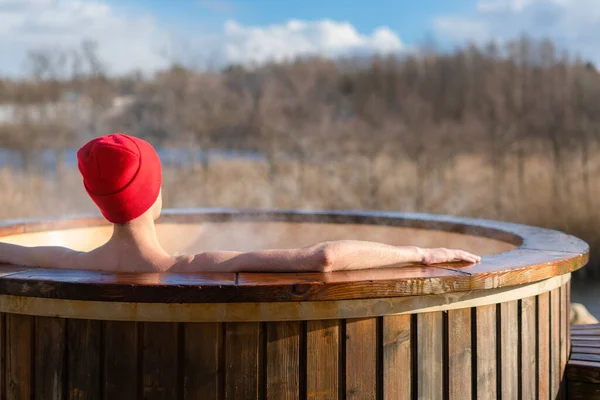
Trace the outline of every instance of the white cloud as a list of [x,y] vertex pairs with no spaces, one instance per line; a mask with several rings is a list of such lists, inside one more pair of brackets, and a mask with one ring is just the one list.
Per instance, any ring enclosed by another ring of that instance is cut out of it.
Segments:
[[56,47],[65,49],[77,46],[85,39],[94,39],[99,44],[99,54],[109,67],[111,72],[121,72],[137,68],[155,67],[165,62],[159,53],[167,44],[164,33],[159,30],[152,18],[144,16],[121,15],[107,4],[100,1],[89,0],[0,0],[0,74],[19,74],[23,72],[23,61],[27,51],[31,49]]
[[[84,40],[92,39],[97,42],[100,57],[112,73],[120,73],[136,69],[151,71],[166,65],[170,61],[193,62],[200,67],[208,63],[220,65],[231,63],[260,63],[273,60],[280,61],[304,55],[316,54],[335,57],[341,55],[367,53],[387,53],[401,51],[404,47],[398,36],[388,28],[381,27],[369,34],[359,33],[350,23],[327,20],[313,21],[301,21],[295,20],[267,26],[246,26],[231,20],[225,23],[222,29],[216,32],[203,32],[200,27],[182,34],[177,34],[160,25],[155,17],[115,8],[102,0],[0,0],[0,75],[25,73],[23,61],[28,50],[40,48],[74,48]],[[212,1],[199,4],[222,4]]]
[[596,0],[489,0],[478,2],[474,15],[466,16],[448,15],[435,18],[435,25],[438,32],[443,35],[452,39],[482,41],[493,39],[508,39],[524,34],[534,37],[549,38],[570,50],[600,61],[600,48],[596,39],[600,34],[600,1]]
[[360,53],[385,53],[398,52],[403,49],[403,44],[396,34],[384,27],[379,28],[370,35],[360,34],[351,24],[344,22],[335,22],[330,20],[312,21],[305,21],[291,20],[284,24],[261,27],[244,26],[229,20],[225,25],[223,34],[216,38],[215,43],[222,51],[218,56],[229,62],[244,63],[260,63],[268,61],[281,61],[299,56],[316,54],[325,55],[332,57]]

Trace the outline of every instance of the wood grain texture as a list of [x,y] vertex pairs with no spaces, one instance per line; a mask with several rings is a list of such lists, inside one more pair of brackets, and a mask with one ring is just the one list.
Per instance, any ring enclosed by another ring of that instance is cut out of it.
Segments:
[[66,323],[65,319],[46,317],[35,317],[35,346],[34,367],[35,397],[39,399],[54,399],[58,400],[66,397],[66,393],[64,393],[64,386],[66,359]]
[[[533,250],[517,250],[487,257],[482,263],[472,267],[460,263],[426,268],[418,266],[345,272],[280,274],[254,274],[240,273],[235,284],[235,274],[210,273],[198,274],[141,274],[107,273],[91,271],[52,270],[40,269],[18,272],[0,277],[0,294],[49,298],[95,301],[113,301],[147,303],[214,303],[343,300],[439,294],[506,287],[539,281],[565,274],[580,268],[587,262],[587,255]],[[503,279],[492,279],[499,274]],[[509,267],[515,270],[506,271]]]
[[583,343],[594,343],[594,346],[582,345],[575,345],[572,347],[571,354],[566,367],[566,376],[568,383],[568,394],[571,395],[574,382],[583,382],[588,387],[594,386],[600,389],[600,331],[598,330],[600,324],[594,324],[592,325],[576,325],[572,327],[572,334],[573,342],[577,342],[577,338],[583,337],[587,340]]
[[495,305],[476,307],[476,359],[477,399],[497,399],[497,348],[496,309]]
[[443,321],[441,312],[417,314],[417,385],[418,397],[423,399],[440,400],[443,398]]
[[519,365],[518,361],[519,353],[518,339],[519,331],[519,324],[518,301],[504,302],[500,306],[500,366],[501,369],[500,374],[501,378],[500,382],[501,398],[506,399],[517,399],[519,395],[518,391],[519,387]]
[[222,398],[223,365],[221,364],[222,348],[223,324],[217,323],[187,323],[183,325],[185,330],[184,337],[184,352],[183,356],[184,360],[184,398],[187,400],[192,400],[200,398],[215,399]]
[[33,317],[14,314],[7,314],[6,320],[6,399],[29,399],[32,394],[33,378],[32,374],[33,368],[33,358],[34,322]]
[[[587,263],[589,249],[586,243],[574,237],[555,231],[520,225],[442,216],[371,212],[310,212],[221,210],[217,211],[188,211],[184,214],[175,212],[165,216],[161,222],[176,228],[176,224],[185,223],[188,227],[195,222],[199,225],[208,222],[284,222],[293,225],[298,232],[302,232],[302,224],[347,225],[354,227],[380,225],[401,229],[425,229],[478,239],[477,236],[502,241],[518,247],[514,250],[488,256],[479,265],[454,264],[425,268],[418,266],[396,269],[323,274],[297,274],[291,277],[286,274],[240,274],[236,284],[234,274],[211,273],[201,274],[132,274],[84,271],[27,269],[3,274],[0,267],[0,294],[81,300],[182,303],[273,301],[339,300],[435,294],[503,287],[538,281],[577,270]],[[1,226],[0,233],[7,240],[16,234],[52,230],[55,236],[69,228],[93,227],[101,224],[97,218],[66,221],[17,222]]]
[[383,395],[384,399],[405,400],[411,400],[412,384],[411,362],[412,358],[411,339],[411,315],[399,315],[383,317]]
[[568,393],[567,395],[569,400],[600,400],[600,385],[588,383],[589,382],[570,381],[568,385]]
[[334,400],[339,398],[340,390],[339,376],[340,368],[340,333],[341,326],[339,320],[324,320],[322,321],[308,321],[307,324],[307,397],[308,400]]
[[560,368],[560,317],[560,289],[555,289],[550,292],[550,391],[552,399],[557,399],[559,394],[562,377],[562,372]]
[[261,323],[225,323],[225,344],[226,348],[225,353],[226,364],[225,375],[225,399],[238,400],[247,400],[254,399],[259,400],[261,395],[259,386],[261,382],[259,378],[260,359]]
[[520,376],[521,384],[521,398],[525,400],[530,400],[537,399],[537,358],[536,354],[537,342],[536,328],[537,322],[536,298],[525,298],[520,301],[521,313],[521,332],[520,336],[521,346],[521,372]]
[[148,400],[159,399],[169,400],[177,398],[178,394],[178,372],[179,374],[178,354],[179,324],[175,323],[141,323],[142,335],[142,378],[143,398]]
[[0,398],[5,398],[7,392],[6,388],[7,384],[7,371],[6,360],[7,356],[6,339],[6,314],[0,312]]
[[267,389],[266,391],[268,399],[293,400],[299,398],[300,394],[300,345],[301,327],[300,322],[272,322],[266,324],[267,343],[266,354],[267,369],[266,374]]
[[[566,319],[568,324],[570,324],[571,318],[571,310],[570,306],[571,296],[571,284],[567,284],[569,285],[566,285],[567,295],[567,299],[568,303],[567,308],[567,317]],[[571,336],[571,329],[567,329],[567,360],[571,352],[572,341]]]
[[104,399],[115,399],[120,397],[130,399],[134,399],[138,394],[141,383],[139,380],[139,371],[141,367],[139,363],[140,357],[140,336],[139,328],[140,324],[133,322],[104,321],[104,369],[103,373],[104,381]]
[[357,319],[347,320],[346,325],[345,347],[346,353],[346,398],[350,400],[356,399],[375,400],[377,393],[377,318],[368,318],[366,319]]
[[101,399],[102,395],[100,379],[101,375],[101,336],[102,322],[100,321],[69,319],[67,322],[67,359],[68,381],[67,385],[68,395],[70,399]]
[[448,312],[448,348],[449,400],[455,400],[470,399],[472,396],[472,363],[471,308],[464,309],[452,310]]
[[540,398],[549,398],[551,393],[550,366],[550,297],[548,293],[538,295],[538,338],[538,389]]
[[578,381],[587,382],[595,384],[600,385],[600,366],[598,362],[589,361],[569,360],[567,368],[567,381]]
[[568,296],[568,288],[571,284],[568,284],[561,287],[560,292],[561,311],[560,318],[560,344],[561,354],[560,359],[561,371],[564,371],[568,360],[569,355],[569,351],[568,332],[570,329],[570,323],[569,314],[570,304],[570,300]]

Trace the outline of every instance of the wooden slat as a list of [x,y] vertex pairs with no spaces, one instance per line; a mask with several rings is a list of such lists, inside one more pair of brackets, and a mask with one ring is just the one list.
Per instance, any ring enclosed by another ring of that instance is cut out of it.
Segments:
[[417,314],[417,383],[418,397],[424,399],[438,400],[443,398],[443,321],[441,312],[435,312],[431,313]]
[[300,341],[301,329],[300,322],[273,322],[267,324],[267,348],[266,352],[267,364],[267,399],[293,400],[298,399],[300,395],[299,389],[300,371]]
[[33,335],[33,328],[34,326],[33,317],[29,316],[14,314],[6,314],[6,395],[7,399],[29,399],[32,392],[32,381]]
[[7,371],[6,360],[7,356],[6,343],[6,313],[0,313],[0,399],[6,398]]
[[471,326],[471,308],[448,311],[448,338],[449,398],[451,400],[471,399],[472,395],[472,349]]
[[383,321],[383,394],[384,399],[405,400],[411,400],[411,386],[412,382],[411,373],[411,315],[384,316]]
[[600,367],[597,362],[582,361],[576,360],[570,360],[567,367],[567,378],[570,383],[571,380],[582,381],[593,383],[600,384]]
[[518,399],[518,393],[519,368],[518,363],[518,337],[519,333],[518,328],[519,319],[518,310],[518,301],[501,303],[500,310],[500,320],[501,330],[500,334],[501,348],[499,354],[501,354],[500,364],[501,372],[501,380],[500,384],[501,396],[504,399]]
[[184,351],[184,399],[191,400],[202,398],[211,399],[220,399],[222,396],[221,387],[223,367],[220,362],[222,350],[222,324],[218,323],[186,323],[184,326],[185,331],[184,336],[185,340]]
[[[578,332],[583,330],[594,329],[600,329],[600,323],[596,323],[594,324],[579,324],[571,325],[571,330],[572,330],[574,334]],[[568,296],[569,292],[569,288],[567,285],[566,290]]]
[[134,322],[121,322],[105,321],[104,326],[104,398],[109,399],[123,398],[132,399],[137,397],[141,382],[138,382],[139,370],[140,367],[139,362],[140,357],[138,324]]
[[172,399],[177,398],[178,372],[178,323],[141,323],[143,342],[142,367],[142,374],[143,398],[146,400],[161,399]]
[[101,321],[69,319],[67,322],[67,342],[68,394],[70,399],[101,399],[100,379],[101,357]]
[[550,302],[549,293],[545,293],[538,296],[538,373],[539,384],[538,389],[540,398],[550,398],[550,324]]
[[585,336],[573,337],[571,341],[572,345],[574,345],[577,343],[579,343],[593,347],[598,342],[598,338],[595,334],[590,336]]
[[496,354],[497,348],[496,337],[497,333],[496,322],[496,305],[476,307],[476,328],[477,336],[476,363],[477,399],[497,399],[497,361]]
[[260,365],[259,361],[260,357],[259,351],[260,347],[260,323],[225,323],[226,339],[226,361],[225,398],[233,400],[242,399],[260,399],[259,386],[259,371]]
[[598,347],[574,347],[572,348],[571,357],[578,354],[600,354],[600,346]]
[[[571,318],[571,310],[570,306],[571,298],[571,282],[567,283],[566,286],[567,300],[566,298],[567,306],[567,315],[566,319],[568,324],[570,324]],[[566,330],[567,336],[567,341],[566,339],[567,347],[567,360],[571,351],[572,342],[571,337],[571,330],[570,328]]]
[[521,372],[520,376],[521,382],[521,398],[524,400],[530,400],[537,399],[537,389],[536,385],[537,379],[537,368],[536,349],[537,345],[536,328],[536,299],[532,297],[521,300],[521,332],[520,336],[521,344]]
[[600,368],[600,354],[584,353],[580,353],[578,354],[572,354],[570,359],[572,360],[576,360],[594,362],[598,363],[598,367]]
[[34,374],[35,378],[35,394],[36,398],[45,399],[63,399],[65,396],[63,383],[64,379],[66,359],[66,325],[65,320],[60,318],[40,317],[35,317],[35,370]]
[[568,385],[568,400],[600,400],[600,385],[586,382],[570,381]]
[[367,400],[376,398],[377,390],[377,318],[367,318],[365,319],[354,319],[346,321],[346,399],[363,399]]
[[584,338],[584,339],[590,336],[596,336],[596,337],[600,336],[600,328],[594,328],[592,329],[580,330],[572,332],[573,339]]
[[569,356],[567,338],[569,327],[570,322],[568,318],[568,312],[570,305],[570,299],[568,299],[568,287],[570,284],[570,282],[565,285],[561,287],[560,291],[561,301],[561,310],[560,333],[561,363],[561,370],[564,371],[568,360],[568,354]]
[[565,400],[567,395],[566,391],[567,387],[566,372],[566,366],[568,359],[567,331],[569,328],[568,324],[571,322],[567,319],[568,313],[568,309],[570,305],[567,299],[567,287],[570,283],[570,282],[560,288],[560,333],[559,337],[560,355],[560,385],[559,400]]
[[339,393],[340,335],[340,320],[325,320],[321,321],[307,321],[307,400],[339,399]]
[[556,399],[560,389],[561,376],[560,365],[560,296],[559,288],[550,291],[550,390],[552,399]]

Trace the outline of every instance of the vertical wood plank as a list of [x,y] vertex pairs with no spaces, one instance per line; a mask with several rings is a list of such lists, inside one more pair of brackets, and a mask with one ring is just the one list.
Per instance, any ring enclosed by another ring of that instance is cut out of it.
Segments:
[[559,392],[561,379],[560,362],[560,293],[560,289],[556,288],[550,292],[550,381],[551,398],[556,399]]
[[537,361],[536,350],[537,346],[536,327],[536,297],[521,299],[521,332],[520,334],[521,348],[521,395],[522,400],[532,400],[537,399]]
[[377,388],[377,318],[366,318],[364,319],[351,319],[346,321],[346,398],[350,400],[355,399],[363,399],[368,400],[376,398]]
[[230,400],[245,399],[259,399],[259,370],[261,366],[259,353],[260,343],[260,323],[225,323],[226,337],[226,368],[225,391],[225,398]]
[[324,320],[320,321],[307,321],[307,400],[334,400],[339,398],[339,365],[340,361],[339,357],[340,347],[340,320]]
[[34,326],[33,317],[29,316],[14,314],[6,314],[6,399],[28,399],[31,397],[32,381],[31,370],[32,372],[33,340],[33,330]]
[[272,322],[267,324],[267,351],[266,355],[267,361],[267,399],[293,400],[298,399],[300,395],[299,389],[300,369],[300,322]]
[[184,326],[185,331],[184,360],[184,399],[191,400],[202,398],[211,399],[218,399],[222,398],[221,387],[223,369],[220,362],[222,351],[222,324],[218,323],[186,323]]
[[567,361],[570,357],[571,351],[571,331],[570,327],[571,315],[570,300],[571,302],[571,282],[568,282],[566,286],[567,297],[566,301],[567,313],[566,321],[567,319],[567,342],[566,340],[567,348]]
[[135,322],[128,322],[106,321],[104,327],[104,398],[107,400],[119,398],[135,399],[137,397],[140,383],[138,379],[140,365],[139,364],[139,340],[138,329],[139,325]]
[[539,386],[538,388],[540,399],[545,399],[550,397],[550,324],[550,304],[549,293],[545,293],[538,295],[538,319],[537,323],[538,327],[538,368]]
[[383,318],[383,395],[384,399],[397,400],[411,400],[411,386],[412,382],[411,373],[411,315],[398,315]]
[[569,329],[568,310],[570,305],[567,298],[567,288],[570,283],[569,282],[560,288],[560,301],[561,305],[560,316],[560,371],[561,381],[560,394],[559,399],[566,399],[566,364],[568,360],[568,356],[567,351],[568,347],[567,342],[567,330]]
[[67,341],[68,395],[70,399],[101,399],[101,394],[100,382],[101,358],[101,321],[70,319],[67,322]]
[[6,318],[7,314],[3,313],[0,313],[0,399],[4,400],[6,397],[6,387],[7,381],[6,377],[7,375],[6,358],[7,354],[6,339]]
[[66,338],[65,319],[60,318],[40,317],[35,317],[35,370],[34,374],[35,388],[35,397],[41,399],[64,399],[65,395],[63,386],[66,360]]
[[518,301],[511,301],[509,302],[501,303],[500,310],[500,318],[501,330],[500,335],[501,347],[500,351],[501,357],[500,361],[501,371],[501,395],[503,399],[518,399],[518,393],[519,372],[518,361],[518,326],[519,322],[518,309]]
[[438,400],[443,398],[443,321],[441,312],[434,312],[430,313],[418,314],[417,319],[417,365],[418,397],[422,399]]
[[177,398],[178,372],[178,323],[150,322],[142,323],[143,335],[142,374],[143,396],[144,400],[164,399],[164,400]]
[[477,390],[477,399],[497,399],[497,361],[496,356],[497,348],[496,305],[488,305],[476,307],[476,347],[476,368]]
[[456,400],[471,399],[472,395],[472,349],[471,326],[471,308],[448,310],[448,340],[449,396],[449,400]]

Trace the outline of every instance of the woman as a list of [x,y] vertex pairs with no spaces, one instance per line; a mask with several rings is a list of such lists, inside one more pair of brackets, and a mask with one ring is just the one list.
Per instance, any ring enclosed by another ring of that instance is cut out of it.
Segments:
[[162,171],[158,155],[149,143],[140,139],[121,134],[112,134],[91,140],[78,151],[78,167],[82,175],[85,189],[106,219],[114,225],[113,234],[107,243],[89,252],[80,252],[62,247],[50,246],[29,247],[0,243],[0,262],[35,267],[131,272],[193,272],[210,271],[233,272],[262,272],[267,271],[298,272],[308,271],[325,272],[374,268],[409,263],[431,264],[458,261],[477,263],[481,257],[459,250],[439,249],[426,249],[410,246],[397,247],[378,243],[348,240],[318,243],[304,248],[281,250],[264,250],[241,253],[230,251],[204,252],[196,255],[172,256],[161,247],[156,234],[155,220],[159,217],[162,206],[161,186],[162,182]]

